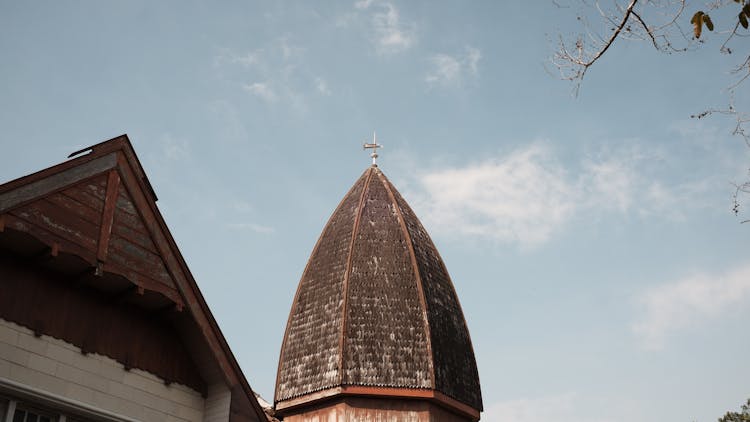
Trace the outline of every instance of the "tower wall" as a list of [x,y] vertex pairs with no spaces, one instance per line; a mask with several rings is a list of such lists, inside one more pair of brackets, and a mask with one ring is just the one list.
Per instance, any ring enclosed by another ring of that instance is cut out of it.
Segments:
[[468,422],[473,420],[466,416],[460,416],[430,402],[423,400],[406,400],[399,398],[376,398],[346,397],[326,402],[319,405],[298,410],[283,417],[283,422],[420,422]]

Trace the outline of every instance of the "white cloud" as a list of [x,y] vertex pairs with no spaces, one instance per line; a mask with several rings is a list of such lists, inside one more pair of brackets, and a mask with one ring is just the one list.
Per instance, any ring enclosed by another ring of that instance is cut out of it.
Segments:
[[373,40],[375,44],[376,51],[380,54],[390,54],[397,53],[410,49],[416,42],[416,24],[412,23],[404,23],[401,18],[398,9],[390,2],[370,0],[360,0],[355,3],[355,7],[360,10],[366,11],[367,10],[371,11],[371,22],[373,33]]
[[481,57],[481,51],[473,47],[467,47],[466,52],[462,55],[453,56],[445,54],[435,54],[429,58],[432,68],[425,77],[425,81],[430,85],[455,86],[461,86],[467,78],[476,78],[478,75],[478,64]]
[[274,90],[270,87],[268,83],[255,82],[255,83],[243,85],[243,89],[248,92],[268,102],[273,103],[277,101],[278,97]]
[[476,75],[478,74],[478,63],[481,58],[481,51],[477,48],[471,47],[467,47],[466,62],[468,68],[471,74]]
[[641,310],[640,319],[631,327],[644,348],[654,350],[661,349],[669,335],[692,326],[701,321],[719,317],[735,309],[740,305],[745,308],[750,304],[750,265],[746,265],[718,274],[695,274],[673,282],[649,288],[636,299]]
[[635,195],[637,174],[632,167],[632,160],[626,161],[613,156],[603,160],[595,161],[588,160],[584,165],[587,180],[586,187],[590,204],[602,209],[613,208],[621,212],[626,212],[631,209]]
[[427,204],[426,220],[439,231],[446,230],[464,235],[485,236],[511,242],[517,242],[523,246],[532,246],[545,242],[557,228],[570,217],[575,208],[575,189],[566,180],[564,170],[552,155],[549,149],[538,144],[528,148],[515,151],[506,156],[459,169],[445,169],[422,175],[419,180],[427,196],[422,203]]
[[240,213],[246,213],[250,212],[254,210],[254,206],[249,202],[239,199],[237,199],[232,202],[231,206],[234,211]]
[[326,82],[326,81],[321,78],[316,78],[315,83],[316,88],[320,94],[324,95],[325,96],[330,96],[331,92]]
[[496,403],[489,406],[482,416],[482,420],[504,422],[603,422],[609,421],[613,419],[598,417],[590,417],[583,414],[591,407],[589,403],[583,403],[574,392],[564,394],[533,398],[523,398]]
[[636,149],[605,152],[594,158],[587,158],[567,168],[547,144],[535,143],[503,155],[466,166],[454,168],[446,167],[417,175],[417,189],[413,201],[432,231],[444,234],[477,237],[517,244],[523,248],[535,247],[548,241],[575,218],[590,219],[606,212],[616,213],[623,216],[660,216],[666,219],[682,218],[685,206],[675,206],[701,190],[692,184],[668,185],[650,176],[645,170],[644,155]]
[[374,1],[372,0],[360,0],[356,2],[355,3],[355,7],[359,9],[366,9],[370,7]]
[[161,136],[160,142],[162,147],[162,151],[165,157],[170,160],[179,161],[186,159],[190,157],[190,149],[187,140],[181,138],[177,138],[168,133]]
[[462,63],[459,60],[451,56],[443,54],[438,54],[431,57],[430,60],[433,66],[433,70],[426,76],[425,80],[430,84],[439,83],[447,84],[450,83],[454,83],[460,80]]
[[293,44],[289,41],[289,37],[280,37],[277,42],[279,51],[284,60],[288,61],[294,58],[301,56],[305,49]]
[[272,227],[261,225],[254,223],[230,223],[226,226],[231,229],[246,230],[255,231],[253,232],[267,234],[274,233],[275,229]]
[[214,66],[221,66],[227,64],[237,64],[243,66],[241,67],[249,68],[259,64],[262,51],[253,51],[242,53],[238,53],[232,50],[224,48],[220,50],[219,54],[214,59]]
[[304,64],[305,54],[305,49],[294,44],[288,35],[275,39],[262,47],[249,52],[240,54],[228,49],[220,49],[220,53],[215,57],[214,64],[218,75],[222,78],[236,83],[243,90],[268,104],[285,105],[296,111],[304,113],[308,110],[308,103],[312,96],[323,95],[329,97],[332,93],[325,80],[321,77],[315,77],[307,72]]

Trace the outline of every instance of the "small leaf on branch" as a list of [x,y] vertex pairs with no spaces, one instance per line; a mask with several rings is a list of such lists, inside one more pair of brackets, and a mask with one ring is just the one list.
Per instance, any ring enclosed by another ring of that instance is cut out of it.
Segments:
[[713,31],[714,27],[714,26],[708,14],[704,14],[702,18],[702,19],[709,31]]
[[748,27],[748,22],[747,17],[744,12],[740,12],[739,17],[739,21],[743,28],[747,29]]
[[692,17],[690,22],[693,24],[694,28],[694,35],[696,39],[700,38],[700,37],[702,30],[703,18],[704,12],[700,11],[698,11]]
[[750,16],[750,3],[746,3],[743,7],[742,12],[744,13],[746,17]]

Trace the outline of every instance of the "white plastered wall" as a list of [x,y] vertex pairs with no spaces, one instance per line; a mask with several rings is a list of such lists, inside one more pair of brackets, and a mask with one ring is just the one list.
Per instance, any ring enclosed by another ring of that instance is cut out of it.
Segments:
[[222,383],[208,385],[208,394],[205,403],[204,418],[204,422],[224,422],[229,421],[231,400],[231,391]]
[[47,336],[35,337],[32,331],[0,318],[0,383],[25,385],[34,390],[77,403],[81,403],[129,419],[145,421],[203,421],[205,411],[206,421],[228,421],[229,395],[225,386],[216,385],[209,387],[209,395],[206,400],[196,391],[178,384],[165,385],[159,378],[147,372],[135,369],[126,371],[122,365],[110,358],[94,354],[83,355],[76,346]]

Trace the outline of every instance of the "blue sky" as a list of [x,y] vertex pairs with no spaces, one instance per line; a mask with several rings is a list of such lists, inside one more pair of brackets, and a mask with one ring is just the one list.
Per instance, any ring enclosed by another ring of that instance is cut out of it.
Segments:
[[689,116],[708,107],[726,105],[727,71],[735,59],[718,54],[719,38],[709,36],[703,48],[683,55],[659,55],[647,43],[620,42],[588,73],[577,98],[570,85],[545,70],[557,34],[574,33],[576,8],[558,8],[550,2],[410,2],[375,0],[338,2],[1,2],[0,12],[0,182],[61,162],[69,152],[127,132],[159,197],[159,206],[252,387],[271,401],[281,339],[296,285],[311,250],[333,208],[370,162],[360,144],[376,130],[382,144],[380,166],[415,209],[443,256],[466,314],[478,361],[485,405],[483,420],[512,422],[711,421],[750,397],[747,322],[750,317],[750,264],[746,258],[749,228],[731,213],[731,183],[747,175],[750,150],[731,133],[732,119],[691,120]]

